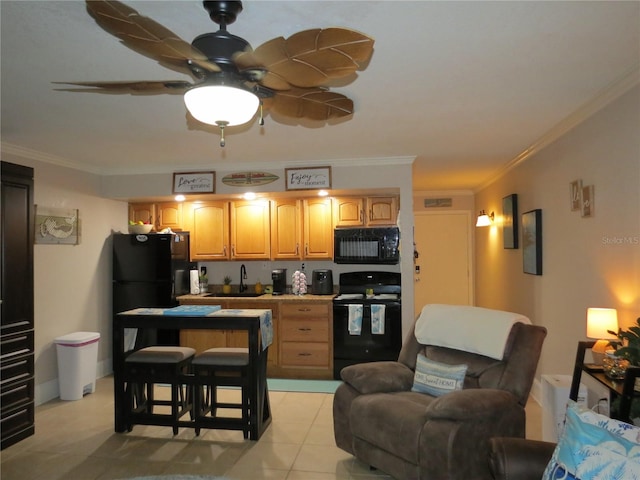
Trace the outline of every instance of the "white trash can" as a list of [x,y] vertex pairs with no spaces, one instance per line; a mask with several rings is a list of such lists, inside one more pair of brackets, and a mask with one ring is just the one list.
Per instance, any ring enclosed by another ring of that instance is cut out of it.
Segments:
[[80,400],[85,393],[94,393],[97,370],[97,356],[100,334],[95,332],[77,332],[55,338],[57,353],[60,400]]

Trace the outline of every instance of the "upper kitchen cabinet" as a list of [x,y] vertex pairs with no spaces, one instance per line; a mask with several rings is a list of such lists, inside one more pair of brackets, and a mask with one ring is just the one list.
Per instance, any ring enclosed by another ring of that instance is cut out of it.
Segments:
[[359,226],[372,226],[395,225],[397,220],[398,208],[398,196],[385,196],[383,197],[334,197],[333,202],[334,226],[338,227]]
[[170,228],[175,231],[183,230],[183,204],[180,202],[161,202],[159,203],[133,203],[129,205],[129,220],[136,222],[141,221],[145,223],[149,222],[153,224],[156,231],[160,231],[166,228]]
[[292,198],[284,198],[271,200],[271,258],[274,260],[300,260],[303,258],[302,253],[302,215],[301,200]]
[[333,260],[333,238],[332,215],[332,205],[331,198],[308,198],[303,200],[303,216],[304,258],[311,260]]
[[205,202],[192,205],[192,211],[189,228],[191,233],[190,238],[191,261],[200,261],[227,260],[230,258],[229,239],[229,202],[223,201]]
[[234,201],[230,203],[231,219],[231,260],[269,259],[271,254],[270,231],[270,205],[268,200],[256,200],[254,201]]

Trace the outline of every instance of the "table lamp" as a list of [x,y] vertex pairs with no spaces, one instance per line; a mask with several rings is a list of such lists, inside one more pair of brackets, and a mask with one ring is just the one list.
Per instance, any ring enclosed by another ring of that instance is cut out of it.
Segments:
[[609,333],[609,331],[618,332],[617,310],[610,308],[587,308],[587,337],[598,340],[592,348],[592,354],[595,365],[601,365],[610,340],[617,339],[616,335]]

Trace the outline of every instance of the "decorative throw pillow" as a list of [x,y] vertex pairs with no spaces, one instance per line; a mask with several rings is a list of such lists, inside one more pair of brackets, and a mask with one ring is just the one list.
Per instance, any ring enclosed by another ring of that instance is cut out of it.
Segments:
[[418,354],[417,359],[412,391],[426,393],[435,396],[439,396],[453,391],[462,389],[466,372],[468,367],[466,364],[456,365],[449,365],[431,360],[422,354]]
[[640,428],[618,420],[611,419],[580,406],[575,402],[569,401],[567,409],[564,429],[551,459],[545,470],[542,480],[566,479],[595,480],[623,479],[628,480],[640,480]]

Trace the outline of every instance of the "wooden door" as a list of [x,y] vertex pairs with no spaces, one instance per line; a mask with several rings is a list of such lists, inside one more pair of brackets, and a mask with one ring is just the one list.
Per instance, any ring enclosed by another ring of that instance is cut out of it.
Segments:
[[220,201],[222,202],[205,202],[201,204],[194,205],[191,222],[191,236],[190,240],[191,258],[192,261],[204,260],[229,260],[229,206],[228,202]]
[[364,202],[363,198],[357,197],[334,197],[333,202],[334,227],[361,226],[365,224],[364,211]]
[[472,224],[470,212],[460,212],[432,213],[415,213],[414,218],[414,238],[419,256],[415,261],[414,279],[415,283],[414,298],[414,311],[416,316],[420,313],[424,305],[434,303],[465,305],[473,305],[472,270]]
[[394,225],[397,223],[398,203],[398,197],[394,196],[390,196],[386,197],[367,197],[367,225],[372,226]]
[[144,203],[135,203],[129,204],[129,220],[138,223],[140,220],[144,223],[153,223],[155,226],[155,204],[146,202]]
[[237,260],[252,259],[269,259],[271,251],[270,246],[270,214],[269,201],[263,200],[245,201],[231,202],[231,259]]
[[160,231],[166,228],[170,228],[174,231],[179,231],[183,228],[182,224],[183,202],[163,202],[156,204],[156,210],[157,214],[156,221],[156,229]]
[[304,258],[309,259],[333,259],[333,239],[331,198],[313,198],[303,200],[304,214],[303,222],[304,226]]
[[286,199],[275,199],[271,201],[271,258],[274,260],[298,260],[302,259],[302,236],[301,219],[302,215],[301,206],[301,201],[298,199],[288,198]]

